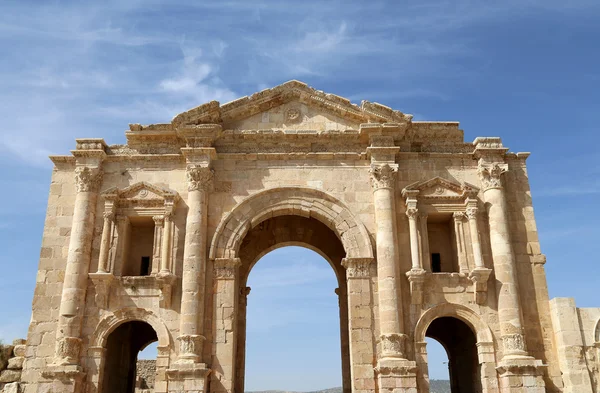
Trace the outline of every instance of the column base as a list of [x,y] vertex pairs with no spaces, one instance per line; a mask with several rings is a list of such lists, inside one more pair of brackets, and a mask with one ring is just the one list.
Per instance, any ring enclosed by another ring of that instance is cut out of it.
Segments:
[[166,370],[166,374],[168,382],[168,392],[187,393],[206,393],[207,383],[208,377],[211,371],[206,365],[205,363],[199,363],[191,364],[188,363],[184,364],[176,364],[171,368]]
[[383,358],[378,361],[376,369],[375,369],[377,377],[379,393],[417,393],[417,366],[415,361],[410,361],[406,359],[390,358]]
[[40,386],[47,386],[49,390],[54,393],[82,393],[84,390],[84,383],[86,374],[80,366],[76,365],[48,365],[42,372],[42,377],[48,380],[47,382],[40,382]]
[[516,357],[504,358],[496,369],[499,376],[500,388],[500,392],[513,393],[546,393],[544,378],[543,380],[544,371],[547,366],[541,361],[529,356],[514,356]]

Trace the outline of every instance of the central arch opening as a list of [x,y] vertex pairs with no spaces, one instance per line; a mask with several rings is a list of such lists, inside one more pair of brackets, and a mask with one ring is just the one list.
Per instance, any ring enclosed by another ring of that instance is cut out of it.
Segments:
[[241,243],[239,253],[241,264],[239,274],[238,333],[236,361],[236,392],[260,390],[311,391],[342,386],[345,393],[350,391],[350,371],[347,302],[346,295],[346,272],[340,263],[346,254],[342,243],[330,228],[316,219],[297,216],[278,216],[263,221],[248,232]]

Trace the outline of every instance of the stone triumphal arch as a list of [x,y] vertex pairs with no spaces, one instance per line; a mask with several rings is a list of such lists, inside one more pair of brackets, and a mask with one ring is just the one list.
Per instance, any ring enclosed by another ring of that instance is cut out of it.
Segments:
[[226,104],[209,102],[176,116],[170,123],[148,125],[130,124],[125,145],[107,145],[103,139],[78,139],[70,156],[51,156],[54,165],[38,275],[20,389],[25,392],[130,393],[136,389],[138,378],[135,363],[137,353],[151,342],[158,342],[158,354],[152,374],[154,392],[244,393],[247,280],[253,265],[270,250],[287,245],[301,245],[321,254],[337,274],[344,392],[429,393],[426,337],[436,338],[449,352],[453,392],[596,392],[598,380],[599,309],[578,309],[571,299],[549,300],[526,170],[527,153],[510,153],[498,137],[481,137],[466,143],[458,123],[413,121],[411,116],[367,100],[356,106],[344,98],[312,89],[301,82],[291,81]]

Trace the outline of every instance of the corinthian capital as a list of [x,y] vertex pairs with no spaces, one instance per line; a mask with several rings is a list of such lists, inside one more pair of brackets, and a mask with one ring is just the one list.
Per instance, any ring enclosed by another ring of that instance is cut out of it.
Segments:
[[103,172],[98,168],[93,168],[82,166],[84,167],[77,167],[75,170],[75,179],[77,192],[92,192],[97,190],[102,181],[103,176]]
[[374,190],[385,188],[393,188],[397,172],[397,168],[393,167],[388,164],[382,165],[372,165],[370,170],[371,178],[371,184]]
[[507,164],[503,163],[484,163],[480,160],[478,167],[478,174],[482,183],[484,191],[491,188],[502,188],[501,175],[508,170]]
[[214,174],[210,168],[206,166],[188,165],[186,169],[186,176],[188,183],[188,191],[207,190],[211,187]]

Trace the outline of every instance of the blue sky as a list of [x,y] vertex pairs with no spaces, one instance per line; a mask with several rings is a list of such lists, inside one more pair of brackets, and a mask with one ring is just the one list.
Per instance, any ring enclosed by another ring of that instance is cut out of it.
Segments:
[[[0,114],[4,125],[0,137],[0,186],[6,191],[0,195],[0,263],[6,273],[0,276],[0,296],[5,300],[0,307],[0,338],[6,340],[25,335],[28,322],[51,170],[48,154],[64,154],[74,147],[74,137],[104,137],[108,143],[124,143],[124,131],[129,123],[168,122],[175,114],[214,98],[223,102],[293,79],[358,102],[362,99],[374,100],[414,115],[417,120],[460,120],[467,141],[479,136],[500,136],[513,151],[533,151],[528,163],[533,198],[543,252],[548,256],[547,271],[551,296],[574,296],[579,306],[599,306],[597,287],[600,268],[596,246],[600,234],[597,204],[600,194],[599,141],[596,117],[600,111],[600,53],[598,49],[600,4],[593,0],[511,0],[492,2],[459,0],[410,2],[269,1],[108,1],[98,2],[24,1],[2,1],[0,16]],[[292,354],[301,344],[293,344],[289,350]]]

